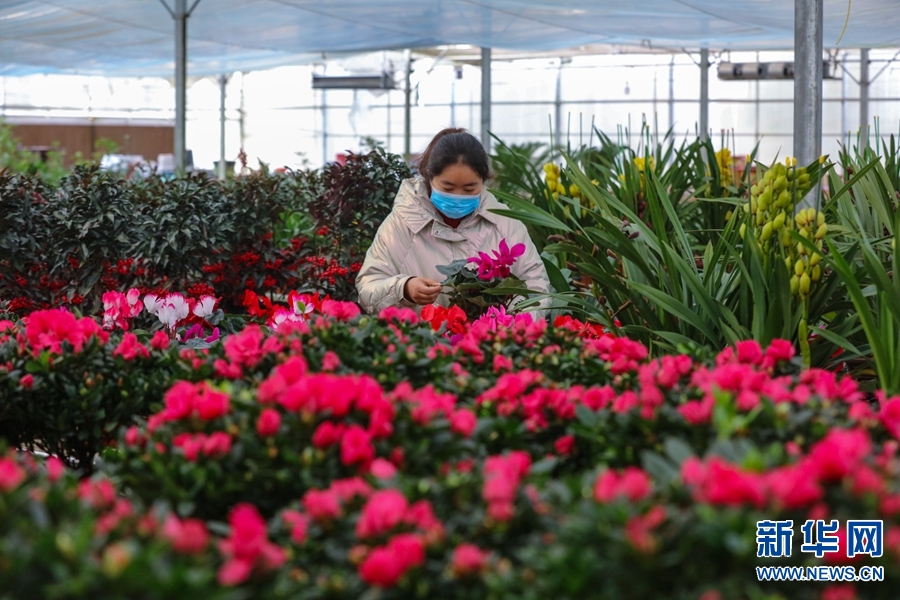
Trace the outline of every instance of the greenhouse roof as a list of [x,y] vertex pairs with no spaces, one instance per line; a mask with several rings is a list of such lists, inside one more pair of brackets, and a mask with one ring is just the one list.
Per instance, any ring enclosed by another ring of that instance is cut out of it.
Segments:
[[[598,44],[648,47],[658,49],[697,48],[704,44],[714,49],[753,50],[793,48],[794,2],[783,0],[553,0],[201,0],[188,20],[188,73],[195,76],[312,62],[327,54],[459,44],[526,51],[544,51]],[[55,72],[73,72],[112,75],[172,75],[174,67],[174,24],[168,9],[175,0],[0,0],[0,74],[13,75]],[[892,0],[855,0],[840,48],[900,46],[900,11]],[[824,0],[824,47],[834,47],[843,31],[849,0]]]

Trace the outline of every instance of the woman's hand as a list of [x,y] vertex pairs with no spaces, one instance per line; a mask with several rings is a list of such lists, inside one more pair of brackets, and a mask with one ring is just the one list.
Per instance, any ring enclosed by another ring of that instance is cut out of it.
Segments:
[[429,278],[419,277],[414,277],[407,280],[404,289],[404,295],[407,300],[419,305],[428,305],[434,302],[442,289],[442,285],[438,282]]

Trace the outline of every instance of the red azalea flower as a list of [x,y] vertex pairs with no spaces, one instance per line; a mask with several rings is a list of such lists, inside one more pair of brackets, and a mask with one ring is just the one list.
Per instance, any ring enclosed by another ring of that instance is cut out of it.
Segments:
[[368,432],[357,425],[352,425],[347,428],[342,437],[341,442],[341,461],[346,467],[355,464],[359,464],[366,469],[374,458],[375,452],[371,442],[371,436]]
[[254,569],[266,572],[281,566],[287,558],[284,550],[268,541],[266,524],[255,507],[250,504],[242,503],[234,507],[229,515],[230,535],[219,543],[219,549],[226,560],[218,574],[219,584],[231,586],[237,585],[247,580]]
[[291,538],[294,543],[301,544],[305,542],[307,538],[307,534],[309,523],[308,517],[302,513],[294,510],[285,510],[282,514],[282,518],[287,525],[291,528]]
[[281,416],[278,411],[270,408],[265,408],[261,413],[257,422],[257,432],[262,437],[270,437],[276,435],[281,425]]
[[408,502],[406,498],[399,490],[389,489],[375,492],[371,495],[363,508],[356,526],[356,535],[361,538],[374,537],[387,533],[401,522],[408,507]]
[[138,357],[149,358],[149,350],[139,342],[135,334],[129,332],[124,334],[120,343],[113,351],[112,356],[120,356],[127,361],[131,361]]
[[472,411],[465,409],[461,409],[453,412],[450,420],[451,430],[467,438],[471,436],[477,424],[477,417]]
[[594,490],[594,497],[598,502],[609,503],[621,497],[631,502],[638,502],[648,497],[652,490],[652,483],[648,475],[640,469],[635,467],[627,467],[619,474],[612,470],[607,470],[600,474],[595,483]]
[[209,534],[203,520],[190,518],[182,520],[173,514],[169,514],[163,526],[161,533],[171,544],[175,551],[184,554],[202,554],[207,548],[209,541]]
[[307,513],[315,520],[327,520],[334,519],[340,516],[341,510],[338,496],[333,490],[313,490],[306,491],[306,493],[301,501]]
[[26,474],[24,470],[12,459],[8,457],[0,457],[0,492],[9,492],[17,488],[24,479]]
[[488,561],[491,554],[489,551],[484,551],[472,544],[464,543],[459,545],[454,549],[451,560],[451,570],[455,577],[463,577],[482,572],[487,566]]

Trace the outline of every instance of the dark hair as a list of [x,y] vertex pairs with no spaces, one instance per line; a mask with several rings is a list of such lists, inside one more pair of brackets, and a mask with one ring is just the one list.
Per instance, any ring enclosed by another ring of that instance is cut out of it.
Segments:
[[460,163],[470,167],[485,181],[489,180],[492,176],[489,157],[481,143],[477,138],[462,128],[447,128],[437,133],[419,159],[418,164],[418,172],[424,179],[430,193],[431,187],[431,180],[442,173],[449,166]]

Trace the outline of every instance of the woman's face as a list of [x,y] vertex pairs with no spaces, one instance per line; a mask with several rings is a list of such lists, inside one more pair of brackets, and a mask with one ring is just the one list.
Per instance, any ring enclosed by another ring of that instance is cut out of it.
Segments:
[[458,163],[446,167],[443,172],[438,175],[431,180],[431,184],[432,188],[444,193],[471,196],[480,195],[483,187],[483,179],[470,167],[462,163]]

